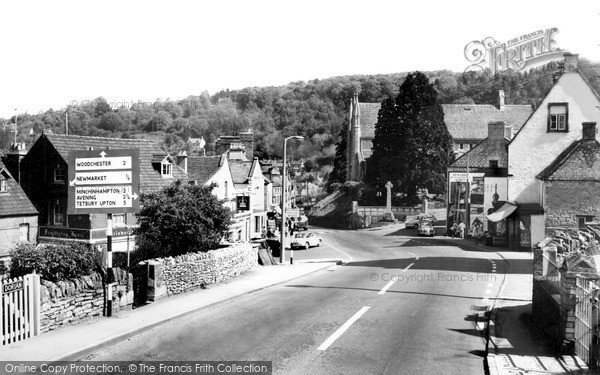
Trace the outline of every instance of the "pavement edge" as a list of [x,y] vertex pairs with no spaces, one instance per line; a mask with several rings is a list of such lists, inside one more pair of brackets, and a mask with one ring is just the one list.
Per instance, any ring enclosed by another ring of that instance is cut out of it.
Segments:
[[143,332],[148,331],[161,325],[171,320],[185,317],[193,314],[205,308],[216,306],[220,304],[225,303],[240,297],[251,294],[304,277],[318,272],[335,265],[341,265],[344,261],[339,260],[326,263],[321,267],[291,278],[277,281],[271,284],[232,296],[225,299],[177,313],[167,319],[163,319],[159,321],[149,323],[143,326],[132,329],[110,337],[93,344],[77,349],[55,357],[48,360],[49,362],[64,361],[72,361],[90,354],[94,351],[103,347],[115,344],[128,339]]

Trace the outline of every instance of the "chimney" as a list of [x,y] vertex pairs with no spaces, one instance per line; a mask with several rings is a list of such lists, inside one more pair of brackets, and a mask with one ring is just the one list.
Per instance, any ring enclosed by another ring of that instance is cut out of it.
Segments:
[[582,139],[585,140],[591,140],[595,141],[596,139],[596,122],[583,122],[582,125]]
[[513,135],[512,130],[513,129],[512,126],[510,126],[506,125],[504,131],[505,129],[504,137],[508,139],[509,140],[511,140]]
[[10,143],[10,147],[8,152],[6,154],[4,161],[4,163],[11,174],[16,181],[20,183],[21,177],[20,173],[21,171],[21,161],[27,153],[26,144],[22,142],[17,142],[15,143]]
[[182,151],[176,156],[177,164],[187,175],[188,169],[188,156],[186,152],[187,151]]
[[505,123],[502,121],[493,121],[488,123],[488,139],[491,140],[503,140],[505,137]]
[[502,111],[506,110],[505,109],[505,95],[504,90],[499,90],[499,109]]
[[566,72],[570,72],[575,71],[578,67],[578,54],[565,53],[563,56],[564,58],[564,71]]

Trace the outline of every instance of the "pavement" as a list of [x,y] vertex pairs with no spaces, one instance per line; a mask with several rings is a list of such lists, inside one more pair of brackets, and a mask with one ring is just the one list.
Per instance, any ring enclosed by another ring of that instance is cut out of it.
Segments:
[[75,360],[81,358],[95,350],[124,340],[173,319],[193,314],[201,309],[228,301],[240,296],[259,291],[269,287],[290,281],[333,266],[342,262],[334,259],[305,259],[294,261],[294,265],[282,264],[271,266],[260,266],[228,281],[210,286],[206,289],[200,289],[165,298],[136,309],[119,311],[116,316],[91,318],[77,324],[63,327],[57,330],[42,334],[26,340],[2,347],[0,354],[0,361],[40,361],[47,362],[63,360]]

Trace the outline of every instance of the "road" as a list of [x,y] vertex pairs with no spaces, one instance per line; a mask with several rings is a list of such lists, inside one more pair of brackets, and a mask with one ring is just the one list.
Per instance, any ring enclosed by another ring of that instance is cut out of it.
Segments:
[[381,229],[357,231],[325,230],[313,229],[323,234],[324,246],[294,252],[295,262],[317,257],[335,257],[352,261],[299,279],[204,309],[193,315],[170,322],[126,341],[90,354],[84,360],[271,360],[276,374],[484,374],[483,357],[485,346],[482,312],[498,293],[508,268],[496,252],[463,250],[448,240],[418,238],[414,230]]

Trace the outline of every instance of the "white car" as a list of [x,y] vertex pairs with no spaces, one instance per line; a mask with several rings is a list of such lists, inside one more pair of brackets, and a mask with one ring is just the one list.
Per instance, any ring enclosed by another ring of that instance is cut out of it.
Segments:
[[318,235],[310,232],[304,232],[302,233],[296,233],[293,238],[291,244],[291,248],[303,248],[307,249],[312,246],[320,246],[322,242],[322,238]]

